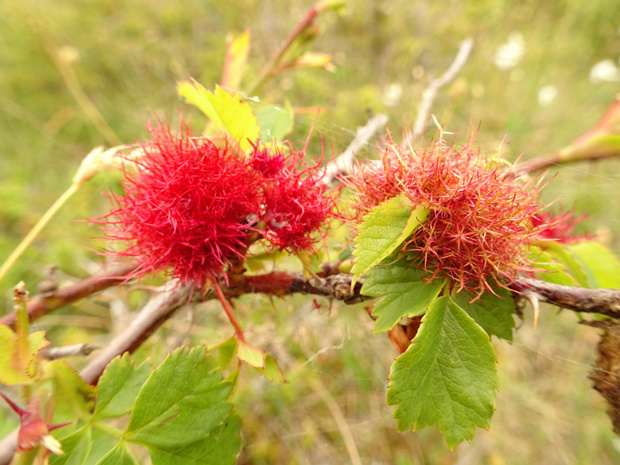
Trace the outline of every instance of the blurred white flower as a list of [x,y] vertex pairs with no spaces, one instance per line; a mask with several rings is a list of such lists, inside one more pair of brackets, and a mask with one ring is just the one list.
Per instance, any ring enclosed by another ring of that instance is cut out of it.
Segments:
[[607,82],[614,82],[620,80],[620,71],[617,65],[610,59],[606,59],[595,64],[591,69],[589,75],[589,80],[594,83]]
[[518,32],[510,34],[508,41],[499,47],[494,57],[494,63],[499,69],[506,70],[513,68],[520,62],[525,52],[525,42],[521,33]]
[[383,104],[388,107],[391,107],[398,103],[401,98],[403,92],[402,85],[398,83],[392,83],[387,85],[383,92],[382,99]]
[[553,85],[548,85],[541,88],[538,93],[538,102],[540,106],[546,107],[550,105],[556,98],[558,94],[557,88]]

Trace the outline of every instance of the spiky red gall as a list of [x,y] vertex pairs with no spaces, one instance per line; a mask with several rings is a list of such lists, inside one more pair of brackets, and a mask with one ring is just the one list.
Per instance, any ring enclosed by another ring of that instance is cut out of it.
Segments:
[[216,145],[205,137],[193,137],[186,125],[178,135],[173,134],[169,127],[160,122],[156,126],[148,125],[153,139],[141,145],[144,156],[123,168],[125,195],[110,195],[115,208],[101,221],[105,226],[108,238],[127,246],[111,253],[118,258],[126,258],[140,265],[135,275],[172,269],[172,275],[185,284],[196,283],[203,288],[234,261],[244,259],[249,237],[260,213],[262,204],[261,177],[251,166],[249,161],[239,154],[233,144]]
[[239,151],[237,144],[216,144],[206,137],[194,137],[184,123],[180,134],[174,135],[169,126],[159,122],[156,126],[148,125],[152,139],[140,145],[144,156],[128,158],[123,170],[125,195],[109,195],[114,207],[110,213],[93,221],[104,226],[107,238],[120,243],[118,248],[109,252],[114,258],[138,263],[138,268],[132,276],[140,276],[145,273],[172,270],[172,275],[185,284],[197,283],[203,289],[236,264],[245,261],[249,244],[264,237],[273,246],[294,253],[312,248],[316,240],[312,233],[320,232],[333,213],[335,199],[327,195],[319,166],[306,166],[303,160],[304,152],[285,152],[279,149],[262,146],[256,140],[253,153],[247,155]]
[[528,182],[506,175],[498,158],[485,156],[473,148],[473,137],[463,146],[448,145],[441,137],[424,147],[416,148],[397,145],[389,138],[382,151],[380,163],[365,163],[351,175],[347,183],[357,196],[354,204],[358,218],[376,205],[403,193],[414,205],[426,207],[430,212],[428,218],[405,243],[403,251],[415,254],[421,267],[428,273],[428,280],[449,279],[457,292],[465,290],[475,297],[490,290],[494,284],[505,286],[513,280],[518,273],[535,271],[527,256],[527,247],[532,244],[540,230],[532,220],[542,210],[537,201],[540,184],[537,178]]
[[261,218],[265,225],[265,237],[276,247],[296,253],[302,250],[312,250],[316,240],[312,233],[323,233],[328,225],[328,220],[334,216],[336,198],[333,192],[327,195],[327,186],[323,181],[324,171],[320,168],[318,163],[311,166],[307,165],[304,160],[305,151],[297,152],[291,149],[287,156],[278,148],[269,149],[256,147],[252,159],[252,164],[263,176],[264,207]]

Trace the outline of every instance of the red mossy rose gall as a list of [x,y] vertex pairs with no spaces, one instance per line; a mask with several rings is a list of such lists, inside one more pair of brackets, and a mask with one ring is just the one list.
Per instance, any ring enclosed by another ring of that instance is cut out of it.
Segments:
[[532,220],[542,209],[537,201],[540,185],[539,178],[526,182],[507,175],[500,159],[484,156],[472,147],[473,137],[462,147],[447,144],[440,138],[423,147],[416,148],[397,145],[389,138],[381,154],[380,163],[365,163],[349,177],[347,183],[357,196],[354,202],[357,218],[368,212],[373,207],[402,193],[415,205],[429,209],[429,216],[405,243],[402,251],[414,254],[419,264],[428,274],[428,280],[448,279],[457,291],[465,290],[475,297],[490,290],[493,285],[507,286],[518,273],[535,271],[527,256],[527,249],[536,239],[540,229]]
[[245,260],[249,245],[256,240],[266,239],[272,246],[295,253],[303,249],[313,249],[316,239],[312,234],[321,230],[333,214],[335,199],[326,195],[319,166],[307,167],[303,161],[304,152],[285,152],[255,143],[254,152],[247,155],[239,151],[237,144],[222,141],[218,144],[206,137],[194,137],[184,122],[180,134],[174,134],[168,126],[160,122],[155,126],[148,124],[152,139],[139,146],[145,155],[139,159],[129,158],[122,170],[124,195],[109,195],[114,207],[110,213],[92,221],[103,225],[108,239],[122,243],[120,248],[106,252],[115,259],[128,260],[140,266],[133,276],[168,270],[184,284],[198,284],[202,289],[236,263]]
[[282,250],[287,249],[294,252],[313,249],[314,239],[307,231],[317,231],[322,234],[328,225],[326,220],[333,215],[335,208],[335,192],[327,196],[327,186],[322,180],[324,173],[315,166],[308,166],[304,160],[304,151],[296,152],[292,150],[286,157],[278,148],[271,149],[255,147],[252,157],[252,165],[263,177],[263,188],[264,204],[261,216],[266,229],[265,236],[271,244]]

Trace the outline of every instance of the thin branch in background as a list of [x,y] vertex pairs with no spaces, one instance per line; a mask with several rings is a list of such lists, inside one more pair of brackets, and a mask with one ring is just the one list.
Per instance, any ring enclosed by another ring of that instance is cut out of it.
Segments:
[[326,184],[330,184],[339,173],[351,172],[354,164],[356,153],[367,144],[370,139],[374,136],[376,132],[384,128],[388,124],[388,119],[387,115],[381,114],[376,114],[362,127],[357,129],[356,135],[353,140],[343,153],[333,160],[328,163],[325,168],[325,175],[323,179]]
[[97,347],[87,344],[83,343],[74,345],[59,347],[52,347],[44,348],[41,352],[43,356],[49,360],[59,359],[74,356],[86,356],[93,352]]
[[191,294],[191,288],[187,286],[181,286],[177,280],[173,279],[162,286],[160,293],[154,295],[136,316],[128,327],[109,342],[88,364],[85,368],[80,371],[80,375],[87,383],[96,384],[107,365],[116,357],[127,352],[132,353],[158,328],[174,314],[174,312],[189,302]]
[[405,142],[406,144],[411,143],[413,139],[423,134],[433,104],[439,90],[453,80],[468,60],[474,43],[472,38],[468,38],[461,43],[457,55],[448,70],[440,77],[431,81],[422,96],[418,113],[411,136]]
[[257,91],[262,85],[271,75],[289,48],[301,33],[308,28],[313,25],[315,19],[320,12],[317,10],[316,6],[312,6],[308,11],[304,17],[284,41],[278,50],[265,65],[261,70],[255,80],[246,92],[247,94],[251,94]]

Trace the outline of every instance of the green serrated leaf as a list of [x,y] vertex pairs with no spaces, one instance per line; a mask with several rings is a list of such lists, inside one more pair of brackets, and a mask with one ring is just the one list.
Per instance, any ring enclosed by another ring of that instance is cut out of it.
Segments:
[[430,210],[423,207],[416,207],[411,205],[404,195],[399,195],[373,208],[371,212],[364,216],[363,221],[359,228],[359,233],[355,239],[354,264],[351,273],[353,274],[352,287],[359,278],[387,257],[406,240],[427,217]]
[[259,137],[260,130],[255,116],[248,105],[238,94],[232,95],[217,85],[213,94],[196,81],[192,80],[191,82],[179,82],[177,88],[179,95],[185,98],[185,102],[197,107],[216,125],[238,143],[242,150],[247,150],[251,148],[250,141],[255,142]]
[[212,370],[212,359],[206,356],[206,347],[196,347],[191,350],[185,347],[174,350],[166,359],[151,375],[143,386],[136,400],[125,438],[152,448],[170,450],[184,446],[207,437],[221,424],[230,413],[232,406],[227,400],[233,388],[229,383],[222,381],[220,370]]
[[568,272],[567,267],[563,264],[555,260],[552,255],[543,251],[537,247],[532,247],[530,253],[529,259],[533,263],[535,268],[546,271],[537,273],[537,277],[542,280],[550,283],[571,286],[577,286],[577,281]]
[[406,352],[397,358],[391,368],[387,399],[388,404],[397,406],[394,417],[398,420],[398,429],[402,431],[412,427],[417,430],[437,424],[444,434],[449,447],[453,448],[464,440],[472,440],[476,427],[488,428],[494,409],[495,393],[498,383],[496,371],[496,358],[488,336],[469,315],[448,297],[444,296],[437,299],[430,307],[415,338]]
[[137,367],[127,353],[121,357],[117,357],[107,366],[100,379],[98,385],[98,394],[94,414],[97,417],[109,418],[122,416],[129,412],[132,408],[139,392],[152,370],[152,366],[148,360]]
[[214,361],[217,367],[218,367],[222,370],[228,366],[234,358],[237,352],[238,340],[234,336],[229,339],[209,349],[209,354],[213,356]]
[[281,141],[293,130],[294,124],[294,114],[291,106],[282,107],[273,105],[264,107],[256,111],[256,116],[260,129],[260,137],[262,141]]
[[587,276],[589,287],[597,288],[620,289],[620,262],[616,256],[608,249],[599,243],[588,241],[568,246],[568,249],[574,254],[575,258],[583,267],[584,272]]
[[242,440],[240,435],[241,423],[241,419],[236,415],[231,415],[219,426],[213,430],[209,437],[181,447],[173,449],[149,448],[150,455],[154,465],[234,465],[237,461],[237,457],[242,445]]
[[426,310],[442,289],[443,282],[427,283],[423,282],[422,278],[426,273],[401,257],[393,262],[374,267],[368,273],[361,290],[361,294],[376,297],[385,297],[375,304],[372,315],[377,317],[375,325],[375,333],[388,331],[398,323],[400,319],[407,316],[411,317],[424,314]]
[[139,463],[136,459],[131,453],[127,447],[126,443],[120,443],[113,449],[98,461],[96,465],[139,465]]
[[452,299],[457,303],[489,336],[494,335],[498,337],[509,341],[513,341],[513,330],[515,326],[513,315],[515,311],[515,304],[510,291],[500,287],[495,287],[494,291],[498,296],[487,293],[482,294],[479,300],[469,303],[470,298],[469,294],[462,292]]

